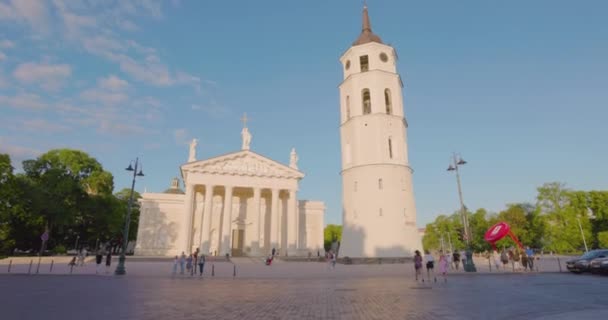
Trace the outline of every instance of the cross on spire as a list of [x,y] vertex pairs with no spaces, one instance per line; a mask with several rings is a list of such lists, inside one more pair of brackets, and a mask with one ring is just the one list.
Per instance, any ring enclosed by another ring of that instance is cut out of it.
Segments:
[[247,122],[251,119],[247,118],[247,114],[245,113],[244,112],[242,119],[241,117],[241,121],[243,122],[243,128],[247,128]]

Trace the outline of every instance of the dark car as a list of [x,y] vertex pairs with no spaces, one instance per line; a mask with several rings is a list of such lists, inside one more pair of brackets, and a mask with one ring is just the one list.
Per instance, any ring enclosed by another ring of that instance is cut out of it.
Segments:
[[567,261],[566,266],[568,270],[574,273],[578,273],[590,271],[590,264],[591,260],[598,258],[603,258],[608,257],[608,249],[599,249],[597,250],[593,250],[586,253],[581,256],[581,257]]
[[599,258],[593,259],[590,263],[590,271],[593,273],[599,273],[608,274],[608,257],[603,257],[605,258]]

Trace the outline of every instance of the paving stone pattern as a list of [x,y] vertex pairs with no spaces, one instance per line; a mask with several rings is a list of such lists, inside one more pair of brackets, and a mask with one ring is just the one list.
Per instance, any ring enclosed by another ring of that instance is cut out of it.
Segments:
[[82,273],[68,275],[29,275],[0,273],[0,319],[59,319],[63,320],[132,319],[507,319],[608,319],[608,277],[562,273],[451,273],[446,282],[416,282],[410,265],[354,266],[338,266],[332,270],[322,263],[278,263],[268,267],[256,262],[238,261],[239,271],[236,278],[232,279],[232,263],[216,263],[217,276],[212,278],[208,267],[204,278],[170,274],[170,268],[166,263],[144,262],[132,262],[127,265],[128,276],[123,277],[89,274],[95,267],[90,265],[78,270]]

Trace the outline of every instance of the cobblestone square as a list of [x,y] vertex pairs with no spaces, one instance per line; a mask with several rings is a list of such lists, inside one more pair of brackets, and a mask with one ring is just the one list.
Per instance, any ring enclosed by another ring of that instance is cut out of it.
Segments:
[[124,277],[103,274],[95,275],[91,264],[73,274],[35,275],[2,273],[0,279],[1,319],[59,319],[63,320],[132,319],[569,319],[599,319],[608,317],[608,277],[551,272],[539,273],[482,272],[475,274],[454,273],[449,275],[447,282],[415,282],[411,264],[350,266],[338,265],[331,271],[325,263],[305,262],[278,263],[269,267],[254,262],[238,264],[237,277],[233,278],[234,265],[226,262],[214,262],[215,276],[211,277],[208,265],[203,278],[170,274],[170,267],[164,262],[128,262],[128,275]]

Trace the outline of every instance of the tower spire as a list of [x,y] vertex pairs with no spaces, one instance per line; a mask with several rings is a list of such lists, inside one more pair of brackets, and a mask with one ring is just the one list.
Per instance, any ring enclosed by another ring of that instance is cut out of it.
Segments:
[[362,18],[362,31],[360,35],[357,40],[352,45],[359,45],[371,42],[383,43],[380,37],[373,33],[371,28],[371,24],[368,11],[367,3],[365,0],[364,2]]

